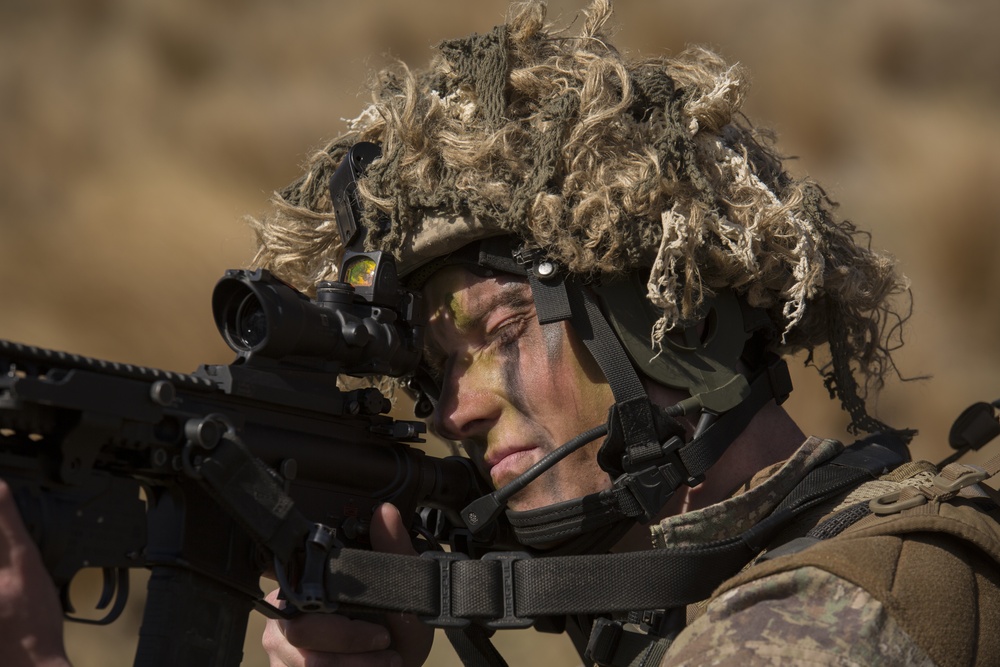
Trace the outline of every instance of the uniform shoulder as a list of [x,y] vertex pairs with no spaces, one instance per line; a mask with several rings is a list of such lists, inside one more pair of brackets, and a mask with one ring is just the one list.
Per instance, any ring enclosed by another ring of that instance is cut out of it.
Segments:
[[826,571],[813,567],[802,567],[751,580],[727,591],[712,600],[703,614],[679,635],[661,664],[673,666],[716,665],[737,665],[744,666],[781,664],[826,665],[860,664],[885,666],[902,665],[928,666],[935,664],[900,626],[882,603],[862,588]]

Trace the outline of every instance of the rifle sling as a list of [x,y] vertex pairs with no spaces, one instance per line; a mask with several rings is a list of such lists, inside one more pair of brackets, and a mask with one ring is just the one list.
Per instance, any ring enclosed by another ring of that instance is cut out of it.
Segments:
[[762,550],[781,528],[806,510],[843,491],[879,475],[901,462],[897,455],[880,445],[868,442],[860,448],[851,447],[837,457],[811,471],[770,516],[741,535],[697,546],[686,546],[627,553],[533,558],[523,553],[490,554],[482,559],[469,559],[458,553],[417,557],[348,549],[331,552],[325,585],[328,601],[344,605],[416,613],[432,626],[461,627],[471,620],[491,628],[527,627],[536,617],[620,612],[677,607],[707,598],[719,583],[733,575]]

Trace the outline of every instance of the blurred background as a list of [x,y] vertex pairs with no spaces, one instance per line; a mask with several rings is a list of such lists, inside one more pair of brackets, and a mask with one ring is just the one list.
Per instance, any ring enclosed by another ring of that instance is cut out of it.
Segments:
[[[333,136],[367,103],[366,76],[390,57],[423,64],[439,40],[489,30],[505,16],[504,0],[284,0],[0,0],[0,337],[114,360],[182,371],[232,358],[211,323],[210,290],[226,268],[245,266],[254,252],[244,216],[265,213],[271,192],[294,179],[308,152]],[[1000,311],[994,306],[1000,272],[1000,78],[1000,5],[992,0],[809,0],[621,0],[617,6],[617,45],[634,53],[678,53],[687,44],[704,44],[749,67],[754,83],[746,111],[756,124],[777,130],[783,153],[799,157],[793,169],[818,179],[841,205],[840,214],[872,233],[872,245],[893,252],[912,281],[914,312],[897,363],[903,376],[930,376],[925,381],[891,382],[871,409],[891,425],[916,428],[915,456],[937,460],[947,453],[946,437],[952,420],[971,402],[1000,398]],[[136,576],[134,601],[123,619],[108,628],[67,627],[68,648],[77,667],[130,663],[141,609],[141,576]],[[813,370],[793,367],[797,389],[788,403],[807,432],[843,438],[844,423]],[[577,665],[567,641],[528,632],[500,636],[501,649],[513,664]],[[548,18],[562,26],[572,25],[583,2],[552,0]],[[253,615],[244,665],[267,665],[259,645],[260,617]],[[457,664],[443,641],[438,644],[430,664]]]

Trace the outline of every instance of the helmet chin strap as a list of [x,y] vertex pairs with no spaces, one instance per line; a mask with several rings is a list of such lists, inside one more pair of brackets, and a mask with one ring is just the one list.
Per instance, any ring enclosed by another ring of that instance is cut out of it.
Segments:
[[[662,444],[658,455],[639,461],[624,456],[622,472],[614,480],[610,489],[582,497],[527,511],[507,511],[506,515],[520,543],[537,549],[559,553],[578,553],[604,550],[613,545],[637,522],[647,523],[658,518],[663,507],[682,484],[695,486],[761,408],[773,399],[781,401],[791,387],[785,362],[778,357],[752,380],[748,398],[731,410],[719,416],[688,443],[679,435],[673,435]],[[476,533],[485,528],[504,508],[508,499],[563,458],[605,432],[606,424],[582,434],[546,456],[509,484],[469,505],[462,513],[470,530]],[[610,412],[611,429],[603,446],[618,450],[625,431],[614,406]],[[683,411],[684,405],[678,404],[660,412],[666,416]]]
[[[645,523],[656,519],[671,496],[683,484],[695,486],[757,412],[773,398],[781,402],[792,389],[785,362],[776,357],[755,375],[736,406],[719,415],[705,407],[699,398],[686,399],[666,409],[652,403],[623,346],[591,294],[571,277],[559,272],[551,262],[532,252],[518,251],[514,257],[526,266],[540,324],[568,320],[601,368],[616,399],[606,424],[581,434],[550,453],[504,487],[471,503],[461,514],[471,532],[478,533],[494,521],[509,499],[556,463],[598,437],[606,435],[598,458],[603,468],[613,476],[611,489],[532,510],[506,513],[520,544],[549,552],[572,553],[604,551],[615,543],[638,521]],[[685,429],[675,418],[701,411],[701,419],[691,442],[685,442]]]
[[[520,544],[555,554],[560,553],[582,553],[606,550],[621,538],[633,524],[630,518],[619,515],[601,494],[591,494],[582,498],[550,505],[540,509],[519,512],[508,510],[506,514]],[[565,457],[608,432],[608,424],[603,424],[579,435],[545,456],[508,484],[468,505],[461,513],[472,533],[477,533],[494,521],[505,508],[509,499]]]

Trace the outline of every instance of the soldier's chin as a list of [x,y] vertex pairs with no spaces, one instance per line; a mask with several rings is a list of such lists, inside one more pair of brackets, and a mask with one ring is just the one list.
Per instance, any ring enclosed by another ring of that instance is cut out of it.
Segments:
[[507,506],[508,510],[519,512],[527,511],[540,508],[529,501],[526,501],[519,498],[521,494],[517,494],[507,501]]
[[558,501],[539,493],[535,492],[530,485],[523,490],[512,496],[507,503],[507,509],[514,511],[521,512],[539,509],[554,504]]

